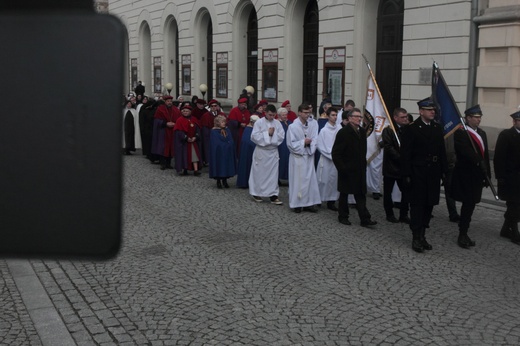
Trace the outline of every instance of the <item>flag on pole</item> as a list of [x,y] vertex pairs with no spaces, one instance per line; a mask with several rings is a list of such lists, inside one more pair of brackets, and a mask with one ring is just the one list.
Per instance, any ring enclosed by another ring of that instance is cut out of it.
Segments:
[[443,125],[444,137],[447,138],[452,134],[462,125],[461,120],[461,116],[459,110],[439,68],[437,64],[434,61],[432,72],[432,98],[436,106],[436,120]]
[[367,163],[369,163],[375,158],[376,158],[381,151],[379,144],[383,129],[392,124],[385,104],[380,93],[377,83],[373,74],[369,66],[370,74],[368,82],[364,116],[364,126],[367,131]]

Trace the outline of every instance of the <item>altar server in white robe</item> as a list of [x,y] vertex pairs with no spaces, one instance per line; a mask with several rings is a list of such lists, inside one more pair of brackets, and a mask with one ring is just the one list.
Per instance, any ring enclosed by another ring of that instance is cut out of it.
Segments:
[[318,122],[309,120],[311,112],[311,106],[307,104],[303,104],[298,107],[298,117],[289,127],[287,131],[286,138],[287,146],[290,152],[289,161],[289,206],[297,213],[303,211],[318,212],[315,206],[321,204],[320,196],[314,163],[314,156],[316,149],[318,134]]
[[321,154],[317,167],[317,178],[321,201],[323,202],[327,201],[327,208],[334,211],[338,211],[338,208],[334,205],[339,196],[339,192],[337,188],[337,180],[338,172],[332,160],[331,154],[336,135],[341,127],[336,121],[338,116],[337,109],[333,107],[327,108],[328,121],[319,133],[317,144],[317,149]]
[[279,165],[279,156],[278,147],[283,141],[285,137],[285,132],[280,122],[274,119],[277,113],[275,105],[268,105],[266,109],[265,117],[261,118],[256,122],[255,121],[250,140],[256,144],[253,154],[252,163],[248,184],[250,193],[255,201],[259,202],[263,201],[262,197],[269,197],[272,204],[280,205],[283,203],[278,199],[279,189],[278,183]]

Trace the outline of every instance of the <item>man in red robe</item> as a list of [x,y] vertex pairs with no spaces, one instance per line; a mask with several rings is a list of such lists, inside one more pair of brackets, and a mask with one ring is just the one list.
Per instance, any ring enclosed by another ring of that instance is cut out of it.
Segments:
[[288,112],[287,115],[287,120],[288,120],[292,122],[298,117],[295,112],[291,110],[291,105],[289,100],[287,100],[282,103],[281,107],[286,108]]
[[234,141],[236,142],[237,153],[239,152],[240,144],[244,128],[249,124],[250,120],[250,113],[247,108],[247,98],[243,97],[238,100],[238,106],[231,109],[228,119],[228,126],[233,136]]
[[200,142],[200,124],[199,120],[192,116],[192,108],[189,104],[185,104],[181,110],[182,116],[177,121],[174,128],[175,144],[175,168],[179,175],[187,175],[189,170],[193,170],[195,176],[200,176],[199,162],[201,161],[201,157],[198,143]]
[[167,168],[172,169],[171,160],[174,155],[174,127],[178,118],[180,118],[181,114],[178,108],[173,106],[173,97],[168,95],[163,97],[164,104],[159,105],[154,115],[154,121],[151,152],[160,157],[160,169],[163,170]]

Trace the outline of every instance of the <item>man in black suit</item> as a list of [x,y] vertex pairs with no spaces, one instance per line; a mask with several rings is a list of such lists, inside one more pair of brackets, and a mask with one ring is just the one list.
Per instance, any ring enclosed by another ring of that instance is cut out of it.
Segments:
[[425,240],[425,229],[429,227],[429,222],[432,214],[433,206],[439,203],[441,180],[445,174],[448,166],[442,126],[434,121],[435,113],[435,107],[431,98],[427,98],[418,102],[420,117],[403,131],[401,145],[401,174],[409,193],[411,222],[410,226],[413,236],[412,249],[417,252],[433,249],[431,245]]
[[476,204],[480,202],[483,188],[487,183],[486,177],[491,178],[487,139],[486,133],[479,126],[481,121],[482,113],[479,105],[475,105],[465,111],[465,120],[467,131],[461,128],[454,133],[454,144],[457,160],[455,166],[451,183],[451,196],[454,200],[462,202],[459,225],[459,230],[458,245],[463,248],[469,248],[475,246],[475,242],[468,237],[468,231],[472,215]]
[[337,133],[331,153],[333,162],[338,171],[338,191],[340,192],[338,210],[339,214],[338,218],[340,223],[347,225],[351,224],[349,220],[348,194],[353,194],[356,201],[356,206],[361,222],[361,226],[368,227],[378,223],[371,220],[371,216],[366,206],[366,193],[367,189],[366,180],[366,162],[367,142],[366,131],[360,126],[362,117],[360,109],[354,107],[348,114],[349,122]]
[[520,235],[518,227],[518,223],[520,220],[520,111],[511,114],[513,121],[513,125],[510,129],[504,130],[499,134],[495,148],[494,165],[495,173],[498,183],[498,195],[501,200],[505,200],[507,208],[504,216],[505,220],[500,233],[502,237],[510,238],[513,243],[520,245]]
[[[393,113],[393,121],[395,126],[395,133],[391,126],[387,126],[382,133],[382,139],[384,152],[383,159],[383,187],[384,185],[383,202],[387,221],[394,223],[403,222],[409,224],[410,220],[408,216],[409,206],[407,190],[403,188],[400,169],[400,140],[403,130],[409,123],[408,114],[405,108],[396,108]],[[392,191],[396,182],[401,192],[400,212],[398,220],[395,216],[393,210]]]
[[142,85],[142,81],[138,81],[138,85],[136,86],[134,90],[136,94],[136,95],[140,95],[143,96],[145,92],[145,87],[146,86]]

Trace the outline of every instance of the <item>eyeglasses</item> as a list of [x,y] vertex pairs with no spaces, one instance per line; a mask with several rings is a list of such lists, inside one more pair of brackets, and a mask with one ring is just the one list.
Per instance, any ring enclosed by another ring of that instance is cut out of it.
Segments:
[[353,115],[350,117],[355,118],[362,118],[362,116],[360,115]]

